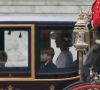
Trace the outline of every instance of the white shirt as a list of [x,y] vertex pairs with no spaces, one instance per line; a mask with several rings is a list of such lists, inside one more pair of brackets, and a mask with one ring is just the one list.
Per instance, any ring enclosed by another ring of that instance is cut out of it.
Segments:
[[56,64],[57,68],[65,68],[71,66],[71,65],[73,62],[73,58],[72,53],[68,50],[64,50],[66,51],[61,52],[58,57],[56,61]]
[[50,62],[49,61],[44,64],[46,65]]

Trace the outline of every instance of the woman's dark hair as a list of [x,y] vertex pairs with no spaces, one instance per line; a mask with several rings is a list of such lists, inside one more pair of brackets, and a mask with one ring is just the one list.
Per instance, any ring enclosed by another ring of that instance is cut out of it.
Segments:
[[60,37],[61,35],[61,40],[65,42],[66,43],[66,47],[71,47],[72,45],[72,35],[69,33],[61,33]]

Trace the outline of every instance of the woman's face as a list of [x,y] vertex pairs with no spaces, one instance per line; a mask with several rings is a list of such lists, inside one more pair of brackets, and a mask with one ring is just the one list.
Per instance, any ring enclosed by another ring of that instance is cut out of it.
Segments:
[[59,47],[57,48],[61,47],[61,46],[63,42],[61,40],[60,34],[59,36],[57,36],[55,41],[56,45],[56,47]]

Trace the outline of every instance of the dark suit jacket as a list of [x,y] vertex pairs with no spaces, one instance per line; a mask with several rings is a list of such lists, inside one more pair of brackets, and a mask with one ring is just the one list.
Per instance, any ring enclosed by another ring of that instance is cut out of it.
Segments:
[[[49,70],[48,69],[50,70],[55,69],[57,69],[56,65],[52,63],[54,62],[51,61],[49,62],[45,65],[45,63],[42,63],[41,68]],[[57,75],[53,74],[55,75],[50,74],[52,75],[47,74],[49,75],[42,75],[38,78],[45,79],[53,79],[57,78]]]
[[78,65],[78,60],[76,60],[72,63],[71,67],[74,67]]
[[57,68],[55,64],[54,65],[52,61],[48,62],[44,67],[45,68]]

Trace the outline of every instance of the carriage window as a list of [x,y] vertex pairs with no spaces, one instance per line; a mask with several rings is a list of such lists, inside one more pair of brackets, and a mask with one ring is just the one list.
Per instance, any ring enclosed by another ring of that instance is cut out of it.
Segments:
[[4,32],[4,36],[5,40],[4,38],[5,42],[4,41],[5,45],[5,48],[4,46],[5,52],[6,52],[8,56],[7,61],[5,65],[5,67],[28,67],[28,31],[11,31],[11,34],[9,34],[9,30],[5,30]]
[[78,66],[77,53],[77,52],[73,45],[73,41],[72,37],[73,35],[72,30],[63,31],[62,33],[62,30],[41,30],[41,35],[40,40],[41,38],[40,49],[40,68],[49,69],[53,69],[68,68],[76,67]]
[[10,29],[12,28],[9,28],[5,29],[1,29],[0,32],[0,42],[1,40],[0,47],[0,67],[3,67],[1,68],[6,67],[28,67],[28,30],[13,30],[16,28]]

